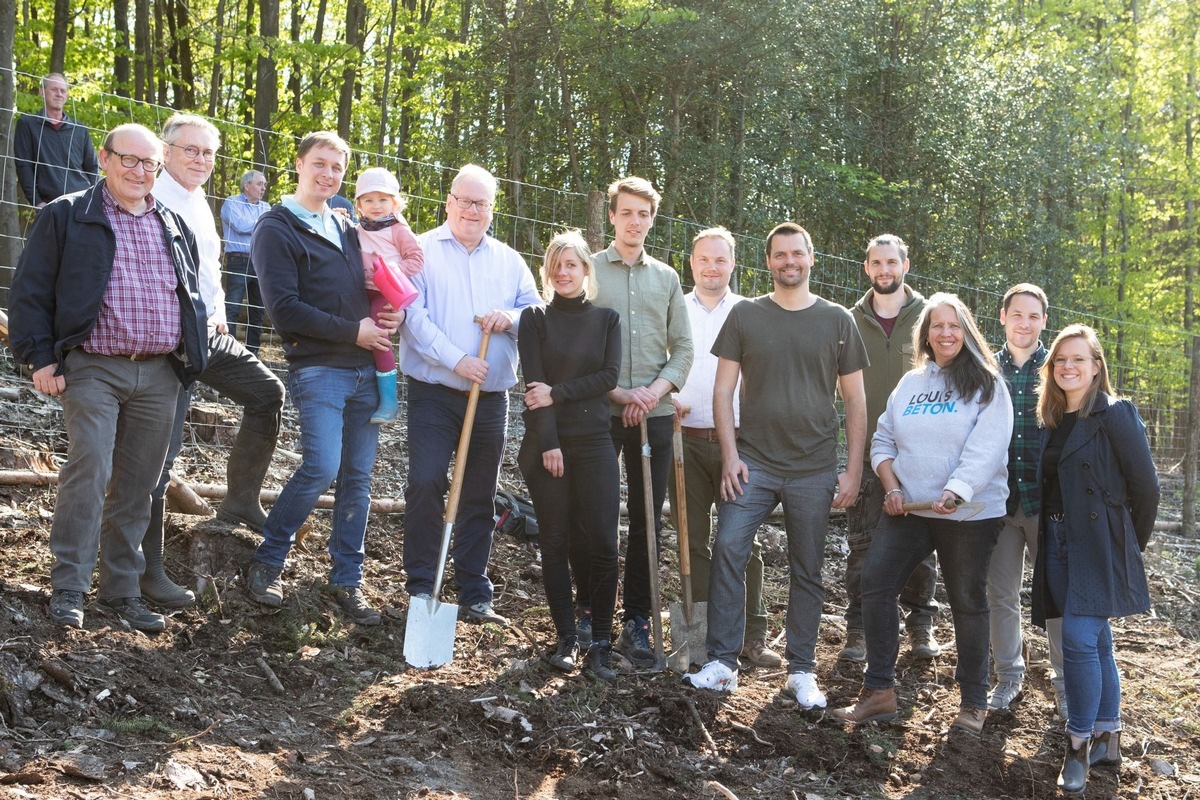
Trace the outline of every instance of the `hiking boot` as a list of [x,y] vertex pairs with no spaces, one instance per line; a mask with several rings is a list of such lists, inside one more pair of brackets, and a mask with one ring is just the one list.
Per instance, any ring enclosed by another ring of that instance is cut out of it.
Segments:
[[71,627],[82,628],[84,619],[83,604],[83,593],[69,590],[54,590],[49,601],[49,610],[51,618],[61,624]]
[[460,617],[466,621],[476,623],[491,623],[507,627],[509,623],[508,619],[495,612],[490,602],[480,602],[469,606],[459,606]]
[[1062,767],[1057,780],[1057,785],[1064,793],[1073,794],[1082,793],[1085,788],[1089,770],[1089,753],[1090,739],[1085,739],[1078,747],[1074,746],[1068,733],[1066,751]]
[[283,594],[283,587],[280,577],[283,570],[256,560],[252,564],[248,573],[246,585],[247,591],[254,600],[264,605],[272,607],[278,607],[282,604]]
[[1093,735],[1089,747],[1089,764],[1093,767],[1119,767],[1122,762],[1122,757],[1120,747],[1120,730]]
[[707,663],[697,672],[683,676],[682,683],[696,688],[707,689],[718,692],[731,692],[737,689],[737,673],[719,661],[714,660]]
[[591,647],[593,639],[592,626],[592,609],[589,607],[579,607],[576,611],[576,636],[580,649],[585,650]]
[[841,651],[838,656],[839,660],[843,660],[860,663],[865,662],[866,658],[866,651],[865,636],[863,630],[857,629],[849,629],[846,634],[846,641]]
[[782,666],[783,662],[781,656],[770,649],[763,638],[757,638],[748,641],[743,646],[740,655],[756,666],[767,668],[776,668]]
[[102,598],[97,601],[100,606],[113,612],[135,630],[150,632],[157,632],[165,629],[166,621],[164,616],[150,611],[141,597],[128,597],[126,598]]
[[636,616],[625,621],[614,649],[630,660],[636,667],[654,667],[656,659],[649,642],[649,623],[644,617]]
[[987,713],[987,709],[964,707],[960,710],[949,730],[959,730],[974,736],[979,736],[982,732]]
[[164,544],[165,498],[151,498],[151,518],[142,542],[142,548],[145,561],[145,567],[139,583],[141,594],[143,598],[169,609],[183,609],[195,605],[196,597],[193,592],[177,584],[166,574],[164,564]]
[[816,708],[825,708],[827,704],[826,697],[819,687],[814,674],[809,672],[790,673],[786,684],[785,693],[795,698],[798,705],[805,710]]
[[381,615],[369,602],[360,586],[333,586],[333,593],[343,611],[356,623],[368,626],[378,625],[381,621]]
[[609,640],[598,640],[586,651],[585,662],[585,670],[597,679],[608,684],[615,684],[617,680],[617,673],[612,664],[612,649]]
[[894,688],[874,689],[864,686],[855,705],[836,709],[830,712],[830,717],[837,720],[854,724],[862,724],[870,722],[880,722],[892,720],[897,716],[897,706]]
[[1010,706],[1022,693],[1022,683],[1018,681],[1000,681],[988,695],[988,709],[997,711],[1008,710]]
[[574,671],[577,663],[579,651],[578,639],[574,635],[558,637],[556,649],[553,653],[549,655],[548,661],[551,666],[562,672],[569,673]]
[[913,657],[922,660],[930,660],[941,654],[941,648],[935,639],[931,628],[922,627],[911,631],[909,635],[910,641],[910,651]]

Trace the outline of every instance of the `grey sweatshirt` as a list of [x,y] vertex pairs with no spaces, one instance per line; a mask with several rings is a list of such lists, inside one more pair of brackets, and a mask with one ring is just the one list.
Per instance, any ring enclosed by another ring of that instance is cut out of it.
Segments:
[[[1013,410],[1005,382],[999,379],[990,404],[982,405],[977,397],[962,398],[948,385],[940,368],[932,362],[905,374],[889,398],[886,409],[880,417],[871,445],[871,465],[876,471],[881,462],[891,459],[893,471],[900,482],[906,501],[925,502],[939,499],[944,490],[950,490],[968,502],[982,502],[985,506],[975,519],[1001,518],[1006,514],[1008,448],[1013,426]],[[920,516],[941,517],[933,511],[912,512]]]

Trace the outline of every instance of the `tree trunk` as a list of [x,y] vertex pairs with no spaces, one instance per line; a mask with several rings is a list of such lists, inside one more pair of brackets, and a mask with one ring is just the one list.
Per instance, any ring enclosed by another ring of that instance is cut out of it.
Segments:
[[176,13],[175,40],[178,62],[179,86],[177,90],[178,110],[190,110],[195,108],[195,76],[191,40],[191,34],[189,14],[189,6],[187,2],[177,2],[175,6]]
[[[394,49],[394,35],[396,26],[398,10],[398,0],[391,0],[390,16],[384,62],[384,79],[382,93],[379,103],[380,107],[380,117],[375,149],[376,153],[384,153],[387,129],[392,68]],[[400,141],[399,145],[403,156],[404,141]]]
[[135,23],[134,94],[136,99],[143,102],[153,102],[153,64],[150,16],[150,0],[135,0]]
[[153,30],[153,47],[150,61],[152,72],[156,77],[155,102],[161,106],[169,106],[168,89],[170,82],[167,77],[166,53],[165,44],[163,40],[164,32],[167,28],[166,11],[162,2],[154,2],[155,24]]
[[256,168],[271,176],[273,172],[270,153],[272,118],[277,109],[277,69],[274,57],[279,35],[279,0],[262,0],[260,7],[260,33],[267,51],[258,57],[255,87],[256,91],[254,109],[254,161]]
[[[0,169],[0,250],[0,266],[7,268],[0,270],[0,307],[8,309],[8,289],[13,271],[19,259],[23,239],[20,237],[15,169]],[[11,69],[0,70],[0,153],[11,153],[11,135],[15,103],[15,72]],[[16,6],[13,2],[0,3],[0,64],[13,65],[16,25]]]
[[353,48],[353,57],[347,54],[342,75],[342,83],[340,88],[337,118],[337,132],[343,139],[350,140],[353,106],[353,102],[357,92],[358,67],[365,41],[366,9],[364,0],[347,0],[345,33],[348,47]]
[[[55,0],[50,64],[48,72],[65,73],[65,56],[67,45],[67,40],[73,11],[70,0]],[[5,64],[13,63],[10,61]]]
[[[301,66],[300,61],[294,57],[288,83],[288,90],[291,101],[291,111],[298,116],[302,113],[302,99]],[[294,45],[299,42],[301,35],[300,3],[296,2],[292,4],[290,31],[291,41]]]
[[116,46],[114,54],[114,93],[120,97],[130,98],[131,70],[129,16],[129,0],[114,0],[114,31],[116,35]]
[[[314,29],[314,44],[320,45],[322,41],[327,9],[327,0],[319,0]],[[321,98],[321,92],[314,92],[314,100],[312,116],[313,120],[319,120],[323,117]],[[318,66],[314,71],[312,77],[314,88],[318,88],[320,81],[320,70]]]

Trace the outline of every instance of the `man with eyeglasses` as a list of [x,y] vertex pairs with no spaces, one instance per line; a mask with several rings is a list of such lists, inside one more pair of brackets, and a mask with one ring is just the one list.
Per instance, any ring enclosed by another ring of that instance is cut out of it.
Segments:
[[150,516],[150,496],[159,479],[169,443],[181,383],[186,387],[204,370],[207,360],[205,307],[198,297],[198,252],[195,237],[181,217],[167,209],[151,194],[163,155],[163,143],[142,125],[129,124],[116,127],[105,139],[99,161],[106,177],[92,188],[51,201],[36,218],[12,281],[10,313],[12,352],[31,369],[35,390],[60,398],[69,442],[67,461],[59,472],[58,494],[50,536],[52,554],[50,616],[60,624],[80,628],[84,620],[83,599],[90,587],[99,549],[99,604],[136,630],[160,631],[166,619],[145,607],[139,584],[144,565],[141,544]]
[[[1036,561],[1041,507],[1041,488],[1037,480],[1040,445],[1036,411],[1038,375],[1049,353],[1039,338],[1048,323],[1048,297],[1038,285],[1022,283],[1009,288],[1002,300],[1000,315],[1006,341],[996,354],[1014,406],[1014,425],[1009,449],[1008,470],[1009,490],[1005,520],[991,557],[988,579],[991,647],[996,684],[989,693],[988,704],[991,710],[1006,710],[1021,695],[1026,666],[1021,625],[1020,591],[1023,581],[1026,550],[1031,562]],[[1056,708],[1064,722],[1067,717],[1061,642],[1062,618],[1047,619],[1047,635]]]
[[[461,616],[469,621],[508,624],[493,608],[493,586],[487,574],[494,523],[494,500],[507,427],[508,390],[517,383],[517,326],[522,309],[540,302],[534,279],[523,258],[515,250],[488,235],[497,188],[496,179],[482,167],[468,163],[455,176],[446,200],[447,222],[419,236],[425,259],[425,269],[412,279],[421,292],[401,329],[400,368],[407,377],[409,470],[406,488],[404,563],[410,600],[432,593],[440,552],[448,466],[461,432],[470,388],[474,383],[481,387],[457,514],[452,554]],[[484,331],[493,333],[485,361],[476,355]]]
[[264,311],[259,284],[250,259],[250,237],[258,220],[272,206],[264,200],[267,184],[264,172],[252,169],[244,173],[240,182],[241,193],[225,199],[221,209],[221,217],[225,248],[226,286],[226,320],[230,336],[236,337],[237,320],[245,299],[247,318],[245,340],[246,348],[257,357],[259,351]]
[[69,90],[66,79],[61,73],[50,73],[41,80],[40,91],[44,105],[41,114],[25,114],[17,121],[13,141],[13,151],[19,185],[23,194],[31,204],[38,208],[62,195],[84,190],[94,184],[98,174],[96,154],[88,129],[70,118],[65,111]]
[[[164,167],[158,178],[157,196],[161,203],[181,216],[196,235],[199,257],[200,292],[208,313],[208,365],[198,379],[244,407],[243,419],[227,463],[227,494],[216,512],[219,520],[261,531],[267,517],[259,502],[260,490],[275,448],[284,398],[283,384],[259,359],[228,333],[220,269],[221,241],[203,188],[212,174],[219,145],[219,131],[204,118],[190,114],[174,114],[165,122],[161,138],[166,144]],[[174,461],[181,450],[190,392],[181,391],[171,443],[152,504],[152,514],[143,545],[147,567],[141,585],[143,596],[169,609],[185,608],[195,604],[195,593],[174,583],[163,570],[163,550],[165,495]]]

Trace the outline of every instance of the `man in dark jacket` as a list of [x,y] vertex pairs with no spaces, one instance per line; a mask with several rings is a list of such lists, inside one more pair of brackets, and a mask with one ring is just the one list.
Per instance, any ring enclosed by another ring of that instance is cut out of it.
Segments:
[[65,77],[58,73],[51,73],[42,79],[40,93],[45,104],[41,114],[25,114],[17,122],[14,136],[13,149],[19,185],[28,202],[38,208],[62,195],[88,189],[95,181],[98,174],[96,154],[88,130],[70,119],[64,111],[69,89]]
[[194,236],[180,218],[159,204],[150,193],[163,157],[161,140],[143,125],[127,124],[114,129],[105,139],[100,160],[106,178],[88,190],[56,200],[38,215],[12,281],[10,314],[12,350],[30,368],[36,390],[61,398],[69,444],[67,463],[62,467],[50,542],[54,558],[50,612],[55,621],[78,628],[83,626],[83,600],[100,550],[99,603],[138,630],[162,631],[166,619],[145,607],[138,584],[145,564],[140,546],[150,515],[150,494],[162,470],[181,384],[188,384],[205,368],[206,314],[198,292],[198,255]]

